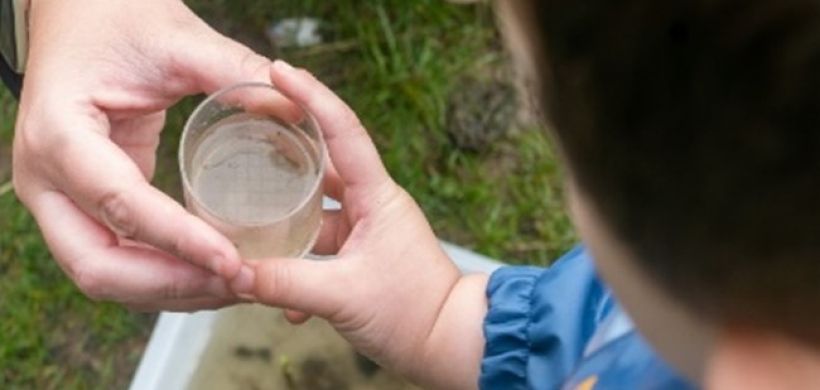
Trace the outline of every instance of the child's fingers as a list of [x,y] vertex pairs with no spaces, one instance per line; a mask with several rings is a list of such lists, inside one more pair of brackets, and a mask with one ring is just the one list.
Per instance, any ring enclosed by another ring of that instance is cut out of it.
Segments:
[[[198,41],[178,56],[181,69],[180,75],[184,75],[185,94],[204,92],[210,94],[223,88],[246,82],[269,82],[269,70],[271,63],[269,59],[230,39],[201,40],[197,37]],[[269,114],[291,123],[299,122],[304,115],[301,108],[275,91],[266,91],[262,89],[253,89],[249,93],[247,89],[223,96],[225,103],[241,104],[248,111]]]
[[329,89],[306,71],[295,69],[278,59],[271,68],[271,82],[290,98],[306,107],[315,117],[321,128],[328,147],[329,154],[338,173],[347,188],[360,187],[365,193],[368,188],[380,187],[390,179],[381,161],[375,146],[354,112],[338,97]]
[[342,238],[346,237],[349,232],[349,227],[344,212],[340,210],[324,210],[322,218],[322,226],[319,235],[311,252],[318,255],[334,255],[338,252],[343,242]]
[[288,322],[294,325],[298,325],[302,324],[308,320],[312,317],[308,314],[303,312],[287,309],[283,311],[285,317]]
[[328,159],[323,180],[323,188],[326,196],[340,202],[343,200],[344,192],[344,183],[336,170],[329,157],[325,157]]
[[330,317],[345,305],[345,292],[351,290],[346,275],[343,261],[315,261],[300,259],[272,259],[255,263],[255,280],[253,294],[258,302],[272,306],[288,308],[293,310],[311,313],[324,318]]

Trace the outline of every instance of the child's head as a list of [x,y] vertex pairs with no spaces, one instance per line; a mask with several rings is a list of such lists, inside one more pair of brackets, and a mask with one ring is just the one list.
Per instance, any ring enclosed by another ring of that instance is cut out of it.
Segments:
[[541,78],[543,107],[569,166],[571,181],[595,211],[605,229],[630,252],[633,262],[666,292],[698,316],[717,323],[770,331],[807,343],[820,346],[820,216],[820,2],[807,0],[623,1],[564,1],[524,1],[530,9],[520,15],[527,18]]

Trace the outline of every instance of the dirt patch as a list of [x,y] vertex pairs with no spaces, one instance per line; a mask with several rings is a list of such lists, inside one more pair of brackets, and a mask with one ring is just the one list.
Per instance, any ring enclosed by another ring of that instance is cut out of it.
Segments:
[[412,390],[416,388],[355,353],[351,346],[344,340],[323,320],[313,319],[300,326],[291,326],[283,317],[279,310],[257,305],[240,305],[226,310],[217,321],[211,341],[202,355],[199,365],[189,385],[189,389],[249,390],[264,389],[304,390]]
[[475,77],[468,77],[458,83],[448,99],[447,116],[447,133],[457,148],[478,152],[486,150],[499,138],[515,125],[516,113],[518,108],[514,89],[510,83],[500,77],[479,79]]

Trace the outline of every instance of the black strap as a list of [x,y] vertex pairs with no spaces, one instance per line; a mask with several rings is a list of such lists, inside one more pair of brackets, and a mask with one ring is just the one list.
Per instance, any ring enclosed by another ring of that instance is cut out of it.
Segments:
[[0,77],[2,80],[3,84],[5,84],[15,97],[19,100],[20,93],[22,86],[22,75],[15,73],[2,55],[0,55]]

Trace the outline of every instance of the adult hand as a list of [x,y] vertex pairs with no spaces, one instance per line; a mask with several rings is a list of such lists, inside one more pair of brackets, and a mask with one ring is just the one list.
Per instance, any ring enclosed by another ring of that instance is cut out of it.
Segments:
[[[187,212],[179,204],[149,184],[154,171],[156,151],[167,108],[183,96],[213,90],[241,81],[268,81],[269,60],[212,30],[179,0],[33,0],[30,9],[30,52],[15,132],[13,171],[15,191],[33,214],[55,259],[85,294],[92,298],[117,301],[137,310],[193,310],[218,307],[238,301],[236,293],[251,289],[252,273],[244,267],[233,245],[215,230]],[[298,107],[283,98],[278,104],[295,119],[301,114]]]
[[486,275],[462,276],[444,252],[420,209],[411,197],[389,177],[371,140],[354,113],[335,95],[304,70],[296,70],[279,60],[273,66],[271,80],[289,98],[302,104],[314,114],[322,128],[332,163],[325,178],[325,192],[342,203],[341,211],[325,212],[322,230],[313,252],[338,255],[334,260],[312,261],[293,259],[270,259],[255,264],[256,281],[254,294],[261,303],[292,309],[286,314],[293,323],[304,320],[304,312],[327,320],[361,352],[388,368],[405,375],[428,388],[476,388],[483,341],[481,326],[486,309],[485,289]]

